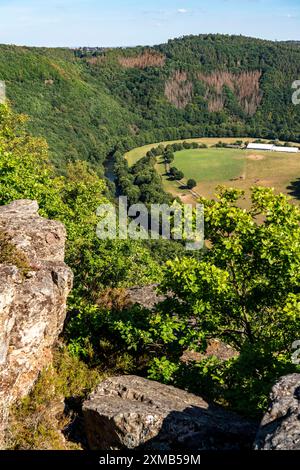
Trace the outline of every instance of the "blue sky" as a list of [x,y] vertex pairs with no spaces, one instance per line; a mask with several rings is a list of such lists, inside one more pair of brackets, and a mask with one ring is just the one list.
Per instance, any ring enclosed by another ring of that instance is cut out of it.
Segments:
[[158,44],[171,38],[189,34],[212,33],[222,33],[239,34],[276,40],[291,39],[300,39],[300,0],[154,0],[150,1],[140,0],[132,0],[126,1],[114,0],[0,0],[0,43],[42,46],[119,46],[143,44]]

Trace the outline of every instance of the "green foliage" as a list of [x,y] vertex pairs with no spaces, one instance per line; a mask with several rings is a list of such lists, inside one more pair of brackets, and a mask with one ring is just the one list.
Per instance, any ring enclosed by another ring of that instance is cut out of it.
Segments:
[[63,179],[56,176],[54,171],[47,159],[47,145],[43,140],[33,138],[27,134],[24,128],[24,120],[19,116],[14,117],[10,109],[6,106],[0,104],[0,204],[3,205],[17,199],[38,199],[41,210],[41,214],[54,218],[58,218],[59,213],[63,218],[69,211],[61,197],[61,193],[63,186]]
[[148,377],[161,382],[186,389],[220,405],[230,408],[244,416],[259,420],[268,407],[270,390],[274,384],[281,376],[293,373],[299,373],[299,366],[291,364],[290,355],[281,355],[277,356],[259,347],[252,346],[243,350],[239,356],[223,361],[214,356],[206,357],[198,361],[172,361],[164,356],[160,358],[154,358],[148,370]]
[[168,194],[164,192],[161,180],[155,168],[156,162],[155,156],[159,154],[163,150],[159,147],[153,149],[144,157],[139,160],[136,164],[129,168],[127,163],[124,157],[119,157],[116,161],[115,165],[116,183],[119,193],[128,197],[128,203],[131,205],[140,202],[148,204],[154,203],[158,204],[169,203],[172,201],[172,197]]
[[[160,280],[160,269],[157,262],[150,258],[154,250],[158,261],[161,249],[166,260],[168,253],[159,242],[155,249],[148,243],[117,240],[100,241],[94,234],[97,222],[96,207],[107,200],[103,194],[106,185],[85,162],[76,162],[66,166],[66,177],[58,177],[47,161],[47,149],[42,141],[31,138],[22,129],[24,118],[14,119],[8,107],[2,107],[1,122],[2,126],[0,172],[1,204],[24,197],[38,200],[42,214],[64,221],[68,232],[67,261],[74,271],[75,285],[69,304],[69,319],[65,335],[72,355],[83,358],[90,364],[112,371],[149,373],[150,377],[203,393],[242,412],[248,403],[248,412],[255,416],[263,409],[271,383],[281,374],[295,369],[289,359],[291,345],[299,328],[299,240],[299,209],[289,203],[283,195],[275,196],[271,190],[258,188],[252,192],[252,209],[247,212],[239,208],[238,202],[241,192],[221,189],[215,201],[201,200],[205,207],[206,236],[210,247],[197,257],[185,257],[178,247],[179,258],[167,263],[162,286],[164,292],[172,291],[174,295],[151,312],[138,307],[122,306],[105,306],[101,301],[101,292],[108,286],[117,287],[153,282]],[[193,367],[186,367],[180,358],[187,349],[204,352],[208,338],[219,337],[240,351],[239,358],[222,363],[213,360],[196,363]],[[129,171],[126,164],[119,156],[119,169],[143,189],[155,157],[148,156]]]
[[[6,105],[0,109],[0,154],[0,204],[6,204],[16,199],[36,199],[39,203],[41,215],[59,220],[65,224],[67,231],[66,260],[74,274],[74,288],[69,303],[70,330],[75,334],[66,336],[71,344],[82,344],[89,340],[89,334],[84,335],[84,323],[89,320],[89,312],[92,311],[102,290],[110,286],[127,286],[146,283],[159,281],[161,273],[159,263],[153,260],[150,250],[144,242],[127,240],[100,240],[96,235],[96,228],[99,218],[96,214],[96,210],[100,204],[109,202],[104,195],[105,183],[86,162],[78,161],[66,165],[66,175],[58,177],[47,159],[47,148],[44,142],[29,136],[23,128],[24,122],[23,118],[14,115]],[[8,242],[1,243],[1,258],[6,262],[12,262],[19,266],[20,256],[16,257],[16,253]]]
[[[195,317],[200,330],[222,337],[239,349],[246,344],[261,343],[275,351],[287,350],[294,340],[295,331],[300,327],[300,318],[297,305],[298,297],[300,255],[299,251],[300,231],[299,225],[300,217],[299,208],[291,204],[284,195],[275,195],[271,189],[255,188],[252,192],[252,209],[248,212],[239,208],[236,202],[241,195],[241,191],[221,189],[217,200],[201,200],[205,208],[205,232],[211,248],[203,253],[203,261],[179,260],[168,263],[167,271],[163,287],[164,291],[174,291],[178,300],[178,311],[182,314],[183,309],[187,317]],[[257,222],[257,218],[264,219],[262,223]]]
[[170,164],[173,162],[175,157],[173,151],[170,149],[169,149],[164,152],[163,156],[165,163]]
[[80,289],[81,293],[99,291],[103,286],[112,285],[120,285],[125,282],[134,283],[138,277],[143,283],[147,276],[158,276],[158,266],[151,261],[150,254],[145,247],[137,242],[114,240],[101,241],[96,237],[96,227],[99,220],[96,214],[96,210],[100,204],[109,202],[103,194],[106,188],[105,183],[89,166],[87,162],[79,161],[66,165],[66,177],[57,177],[53,168],[47,160],[47,147],[44,141],[30,137],[24,129],[24,119],[14,115],[7,106],[1,106],[0,114],[0,205],[6,204],[16,199],[36,199],[39,203],[41,215],[59,220],[65,224],[68,236],[67,240],[66,261],[71,266],[75,276],[75,289]]
[[[145,356],[150,378],[177,385],[199,393],[251,416],[258,417],[265,408],[270,387],[281,374],[293,372],[298,368],[291,363],[292,344],[297,338],[297,333],[300,329],[300,310],[299,283],[300,261],[299,249],[300,237],[300,209],[291,204],[286,196],[274,194],[272,190],[264,188],[254,188],[252,192],[252,208],[248,211],[241,209],[237,203],[243,192],[220,188],[217,199],[211,201],[202,199],[205,209],[206,236],[209,247],[196,258],[181,257],[167,263],[160,289],[165,294],[172,292],[172,296],[156,306],[155,311],[128,307],[120,312],[109,311],[105,320],[113,336],[117,336],[119,346]],[[208,340],[218,338],[235,348],[239,355],[226,361],[210,359],[196,361],[193,365],[184,363],[182,359],[183,353],[188,350],[204,354]]]
[[98,80],[88,73],[85,62],[77,60],[72,50],[26,48],[11,46],[1,46],[0,63],[0,73],[1,79],[7,81],[7,91],[8,97],[14,105],[15,111],[28,113],[32,119],[28,123],[28,129],[35,135],[41,135],[47,139],[50,147],[50,155],[53,162],[64,172],[66,162],[81,159],[89,161],[92,165],[100,165],[122,136],[130,135],[129,125],[133,120],[132,113],[121,105],[117,97],[113,97],[103,82]]
[[191,190],[192,189],[197,186],[197,182],[193,179],[188,179],[187,184],[187,188]]
[[172,179],[180,181],[180,180],[184,178],[184,173],[180,170],[179,170],[175,167],[171,167],[169,172]]

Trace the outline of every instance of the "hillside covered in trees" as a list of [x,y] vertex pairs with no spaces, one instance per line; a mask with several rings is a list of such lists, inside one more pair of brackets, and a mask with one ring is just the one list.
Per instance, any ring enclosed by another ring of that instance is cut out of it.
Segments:
[[32,119],[29,124],[30,131],[35,135],[46,137],[49,145],[51,159],[64,173],[66,162],[78,159],[86,160],[101,168],[104,161],[117,151],[123,152],[131,148],[148,143],[174,139],[207,136],[248,136],[300,141],[300,106],[293,106],[291,99],[292,92],[291,84],[300,77],[300,49],[293,43],[280,43],[237,36],[209,35],[199,35],[170,40],[167,44],[149,47],[106,49],[101,48],[55,49],[21,47],[0,45],[0,79],[6,81],[8,98],[17,112],[26,112]]

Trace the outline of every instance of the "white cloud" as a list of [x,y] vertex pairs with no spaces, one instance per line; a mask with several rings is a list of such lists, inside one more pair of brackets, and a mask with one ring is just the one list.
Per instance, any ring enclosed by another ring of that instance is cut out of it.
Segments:
[[183,14],[187,13],[189,11],[187,9],[183,8],[179,8],[177,11],[178,13]]

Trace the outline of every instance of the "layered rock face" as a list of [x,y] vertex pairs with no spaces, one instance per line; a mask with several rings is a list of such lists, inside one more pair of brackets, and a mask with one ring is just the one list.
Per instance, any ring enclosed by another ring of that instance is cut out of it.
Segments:
[[94,450],[142,449],[167,451],[172,450],[235,450],[251,448],[255,435],[256,427],[232,413],[210,405],[201,398],[176,388],[134,376],[114,377],[102,382],[83,405],[83,411],[86,431],[89,447]]
[[66,237],[65,228],[61,223],[43,218],[38,215],[38,205],[35,201],[21,200],[0,208],[0,233],[4,233],[10,244],[25,256],[28,264],[25,275],[20,268],[7,261],[0,265],[0,424],[2,431],[5,426],[10,406],[15,400],[27,395],[43,367],[51,361],[51,350],[63,327],[66,311],[66,300],[72,285],[72,271],[64,264],[64,250]]
[[268,411],[262,421],[256,437],[255,446],[255,450],[300,450],[300,422],[299,418],[300,414],[300,374],[291,374],[280,379],[275,385],[272,390],[271,397],[271,403]]

